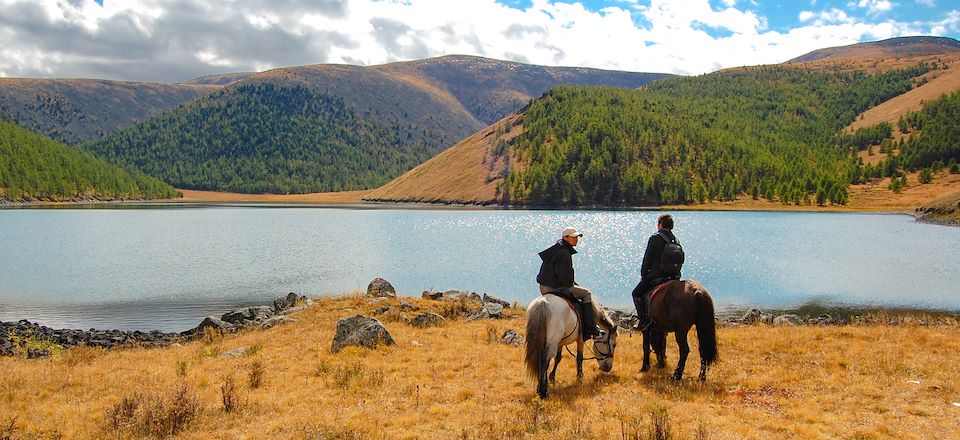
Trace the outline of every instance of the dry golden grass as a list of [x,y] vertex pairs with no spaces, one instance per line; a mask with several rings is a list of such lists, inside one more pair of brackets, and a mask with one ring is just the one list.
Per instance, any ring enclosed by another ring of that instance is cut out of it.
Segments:
[[[336,355],[329,353],[337,319],[380,307],[355,296],[321,301],[296,315],[297,323],[221,337],[212,334],[200,341],[169,348],[110,351],[75,349],[47,360],[0,358],[0,434],[16,438],[129,438],[173,432],[176,438],[463,439],[611,439],[646,439],[654,428],[677,439],[815,438],[960,438],[960,409],[952,404],[960,400],[960,343],[957,319],[941,319],[941,326],[753,327],[721,327],[718,332],[722,362],[710,371],[705,385],[694,381],[698,360],[695,349],[688,363],[688,378],[678,385],[668,379],[677,355],[675,343],[668,343],[668,369],[639,375],[641,338],[622,333],[612,374],[599,373],[593,360],[586,363],[583,383],[575,381],[574,361],[565,358],[547,401],[536,399],[534,382],[523,375],[522,348],[502,345],[495,341],[508,328],[523,330],[522,310],[508,310],[508,318],[498,321],[450,322],[441,327],[416,329],[388,313],[383,320],[398,344],[373,350],[350,347]],[[236,347],[261,346],[254,354],[238,358],[210,356]],[[259,388],[246,383],[257,362],[264,366]],[[443,303],[409,300],[425,310],[441,312]],[[229,390],[232,408],[226,412],[223,400]]]
[[507,165],[505,156],[497,157],[493,152],[498,142],[509,142],[522,132],[521,115],[513,114],[461,141],[457,144],[378,189],[365,196],[365,200],[400,202],[432,202],[470,204],[477,203],[492,203],[496,197],[496,185],[503,180],[499,175],[503,169],[516,169],[520,165],[513,161]]

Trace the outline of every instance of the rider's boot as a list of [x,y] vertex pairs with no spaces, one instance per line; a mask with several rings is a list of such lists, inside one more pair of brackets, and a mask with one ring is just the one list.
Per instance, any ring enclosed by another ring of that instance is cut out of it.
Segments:
[[602,335],[602,331],[598,327],[597,328],[592,302],[580,303],[580,309],[582,321],[582,332],[583,340],[599,337]]
[[646,330],[652,322],[648,312],[647,295],[645,294],[638,297],[634,295],[633,300],[637,310],[638,322],[634,329],[641,332]]

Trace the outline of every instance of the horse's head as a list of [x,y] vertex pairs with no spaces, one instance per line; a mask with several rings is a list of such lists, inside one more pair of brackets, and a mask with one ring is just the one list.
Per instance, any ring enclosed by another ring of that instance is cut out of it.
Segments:
[[618,326],[613,324],[611,320],[607,317],[605,333],[601,338],[595,339],[591,348],[595,357],[598,362],[600,371],[607,372],[612,371],[617,340],[618,332]]

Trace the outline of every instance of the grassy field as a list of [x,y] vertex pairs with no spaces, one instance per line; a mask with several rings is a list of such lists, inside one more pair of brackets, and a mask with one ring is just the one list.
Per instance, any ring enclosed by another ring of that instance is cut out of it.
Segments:
[[[936,324],[866,325],[835,327],[796,327],[728,326],[718,328],[721,362],[709,372],[705,385],[695,380],[698,361],[694,333],[689,338],[693,347],[686,378],[679,385],[668,378],[677,356],[675,342],[668,342],[668,369],[639,374],[641,337],[622,332],[612,374],[599,373],[595,361],[586,361],[584,381],[578,384],[570,357],[562,362],[549,400],[536,399],[535,382],[524,375],[521,348],[498,343],[505,329],[523,330],[523,310],[509,309],[505,320],[465,322],[458,317],[439,327],[420,329],[406,325],[394,311],[380,317],[398,343],[373,350],[350,347],[335,355],[329,351],[338,319],[381,307],[358,296],[323,300],[294,316],[298,322],[269,329],[224,336],[208,334],[204,339],[169,348],[104,351],[78,347],[47,359],[0,358],[0,438],[127,438],[172,436],[176,438],[457,439],[735,439],[748,438],[943,439],[960,437],[960,343],[956,318],[935,318]],[[409,300],[421,308],[454,317],[460,304]],[[223,358],[222,353],[246,346],[247,355]]]

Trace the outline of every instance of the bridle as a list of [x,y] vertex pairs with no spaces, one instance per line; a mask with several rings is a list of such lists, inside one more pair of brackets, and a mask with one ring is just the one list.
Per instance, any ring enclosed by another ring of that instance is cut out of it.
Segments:
[[[594,357],[587,358],[583,358],[583,360],[594,360],[603,361],[614,357],[612,348],[610,344],[611,332],[616,330],[616,326],[609,331],[606,332],[605,337],[600,340],[594,340],[592,350],[594,354]],[[576,356],[570,349],[568,345],[565,348],[571,356],[576,357]],[[606,346],[606,352],[602,351],[599,347],[599,344]]]

